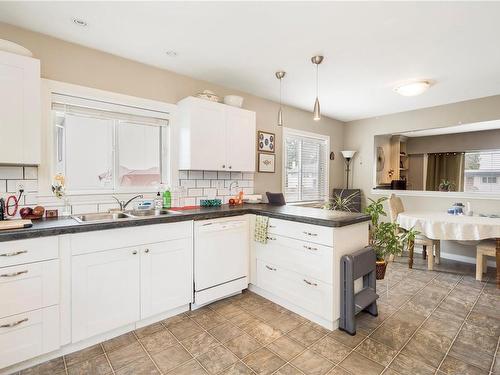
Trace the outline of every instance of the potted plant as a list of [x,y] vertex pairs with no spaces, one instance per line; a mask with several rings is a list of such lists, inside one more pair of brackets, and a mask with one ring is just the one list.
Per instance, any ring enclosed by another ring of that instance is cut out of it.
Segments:
[[406,243],[408,243],[413,247],[413,242],[417,233],[414,229],[405,232],[401,232],[398,224],[389,222],[381,222],[380,217],[387,216],[382,203],[389,198],[383,197],[377,200],[369,199],[371,203],[366,207],[365,212],[371,216],[371,222],[369,236],[369,241],[376,254],[376,278],[379,280],[384,279],[387,266],[387,258],[391,256],[400,255],[402,252]]
[[352,212],[352,206],[353,200],[360,194],[356,191],[346,196],[343,195],[344,189],[338,194],[334,194],[330,201],[326,203],[323,207],[325,209],[341,211]]
[[442,179],[442,180],[438,186],[439,191],[446,192],[448,192],[453,191],[453,190],[455,186],[454,182],[451,181],[447,179]]

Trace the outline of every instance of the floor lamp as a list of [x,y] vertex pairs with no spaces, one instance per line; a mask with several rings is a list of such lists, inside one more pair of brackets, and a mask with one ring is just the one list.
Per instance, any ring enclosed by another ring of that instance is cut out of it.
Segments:
[[348,150],[341,151],[341,152],[345,160],[346,168],[346,179],[347,181],[346,188],[349,189],[349,179],[350,165],[351,161],[354,156],[356,152],[356,151]]

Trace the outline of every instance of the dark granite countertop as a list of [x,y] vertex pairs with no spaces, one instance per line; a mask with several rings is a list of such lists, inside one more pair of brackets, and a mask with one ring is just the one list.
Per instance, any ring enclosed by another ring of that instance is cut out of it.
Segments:
[[325,210],[316,208],[292,206],[274,206],[266,204],[246,204],[241,206],[231,207],[227,205],[210,208],[201,208],[179,211],[179,213],[160,217],[125,219],[110,222],[88,223],[80,223],[71,217],[62,218],[35,220],[31,228],[26,228],[0,231],[0,242],[23,239],[50,236],[62,234],[85,232],[118,228],[194,220],[201,220],[235,216],[246,214],[256,214],[281,219],[329,227],[341,227],[369,220],[369,216],[365,214]]

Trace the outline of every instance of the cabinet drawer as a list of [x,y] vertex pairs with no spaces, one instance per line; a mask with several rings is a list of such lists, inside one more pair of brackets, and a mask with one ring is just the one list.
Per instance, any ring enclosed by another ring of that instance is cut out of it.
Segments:
[[0,319],[0,369],[54,350],[59,349],[59,305],[37,310]]
[[0,269],[0,310],[0,317],[4,317],[58,304],[59,302],[59,260],[50,260],[52,261],[41,262],[4,268]]
[[58,249],[58,237],[42,237],[40,238],[14,241],[0,242],[0,268],[10,266],[58,258],[59,254]]
[[333,284],[333,248],[313,243],[289,238],[277,235],[270,234],[268,237],[268,243],[264,244],[256,243],[256,257],[261,260],[270,262],[284,267],[292,271],[318,279],[329,284]]
[[333,246],[333,228],[284,220],[271,218],[269,220],[269,233],[280,235],[287,237],[306,241],[324,245],[327,246]]
[[271,263],[257,260],[257,285],[261,288],[275,295],[288,301],[293,304],[328,320],[332,320],[333,314],[333,290],[332,286],[307,276],[302,275]]

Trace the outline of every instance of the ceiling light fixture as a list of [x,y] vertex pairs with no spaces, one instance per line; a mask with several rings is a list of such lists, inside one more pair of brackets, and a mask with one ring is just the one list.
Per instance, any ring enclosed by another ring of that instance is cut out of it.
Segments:
[[74,24],[78,25],[79,26],[85,27],[88,26],[87,22],[85,20],[77,18],[73,18],[72,20]]
[[277,125],[279,126],[283,126],[283,120],[282,101],[282,81],[286,74],[286,72],[284,71],[279,71],[275,73],[277,79],[279,79],[280,83],[279,107]]
[[321,119],[320,105],[319,100],[319,64],[321,64],[324,58],[325,57],[321,56],[317,55],[318,56],[313,56],[311,59],[312,63],[316,65],[316,98],[314,106],[313,115],[313,120],[318,121]]
[[403,96],[416,96],[422,94],[430,88],[431,84],[430,80],[421,80],[419,81],[413,81],[401,84],[393,88],[393,91]]
[[170,57],[175,57],[177,56],[177,52],[172,50],[168,50],[170,51],[166,51],[166,55]]

